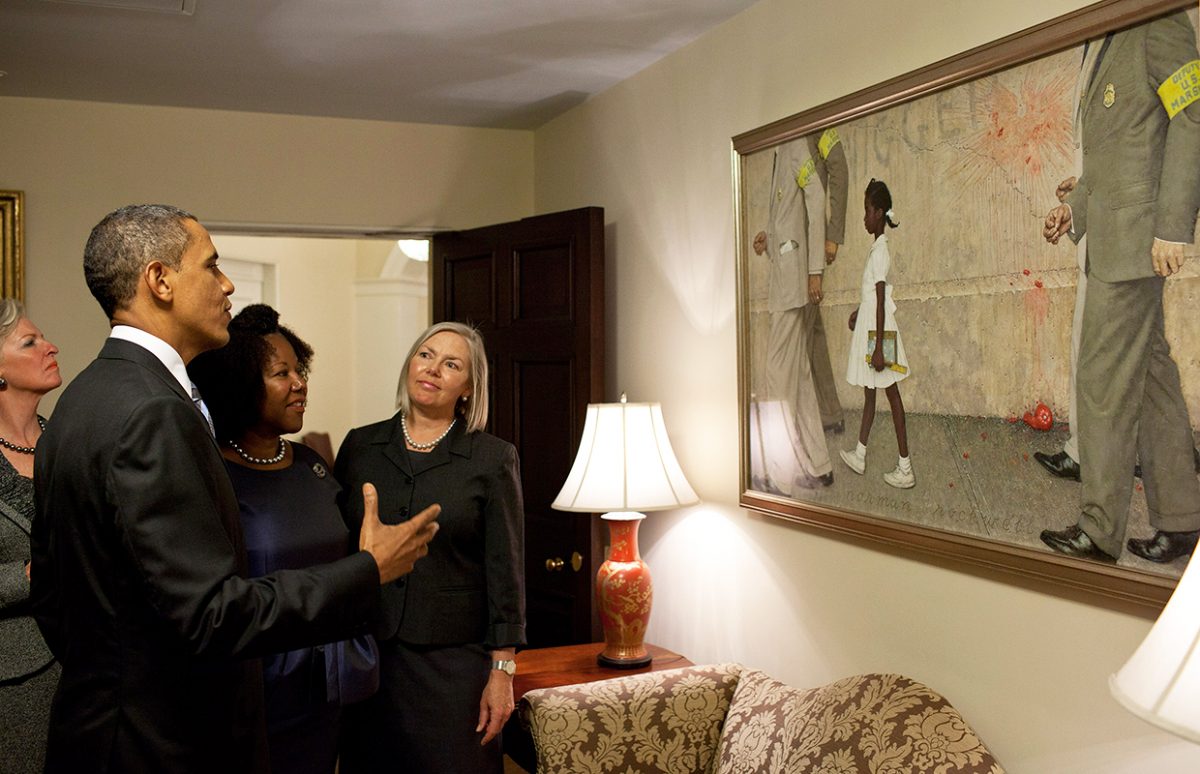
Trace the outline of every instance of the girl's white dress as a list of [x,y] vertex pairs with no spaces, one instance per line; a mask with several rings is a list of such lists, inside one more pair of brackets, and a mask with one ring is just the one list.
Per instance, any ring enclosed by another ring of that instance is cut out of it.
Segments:
[[[885,388],[905,378],[909,372],[902,373],[889,368],[877,372],[867,361],[868,332],[876,327],[876,284],[881,281],[886,283],[890,262],[886,235],[880,235],[871,246],[862,278],[860,303],[856,325],[851,338],[846,376],[848,382],[853,385],[874,388]],[[891,284],[885,284],[884,299],[884,331],[896,331],[896,362],[907,368],[908,363],[901,336],[896,323]]]

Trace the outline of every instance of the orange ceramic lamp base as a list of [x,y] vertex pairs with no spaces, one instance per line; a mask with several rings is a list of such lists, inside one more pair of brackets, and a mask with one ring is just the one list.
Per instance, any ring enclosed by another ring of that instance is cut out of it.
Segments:
[[643,642],[652,607],[652,583],[648,567],[640,558],[637,541],[638,526],[645,514],[632,512],[612,512],[601,517],[609,523],[610,537],[609,555],[598,571],[596,586],[596,600],[606,645],[597,660],[601,666],[620,668],[636,668],[648,665],[652,659]]

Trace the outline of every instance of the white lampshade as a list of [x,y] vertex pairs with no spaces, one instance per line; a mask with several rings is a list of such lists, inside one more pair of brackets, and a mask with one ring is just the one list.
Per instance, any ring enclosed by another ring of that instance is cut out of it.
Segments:
[[674,508],[694,504],[699,500],[679,466],[667,435],[659,403],[622,403],[588,404],[584,430],[575,461],[564,485],[552,505],[553,509],[577,512],[648,511]]
[[1161,615],[1141,645],[1125,665],[1110,678],[1110,689],[1115,698],[1127,709],[1150,723],[1195,742],[1200,742],[1200,568],[1194,558],[1189,564]]

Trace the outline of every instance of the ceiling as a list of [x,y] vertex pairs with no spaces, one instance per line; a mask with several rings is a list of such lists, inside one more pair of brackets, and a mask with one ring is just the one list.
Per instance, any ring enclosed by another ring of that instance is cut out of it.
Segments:
[[[752,4],[750,0],[290,0],[1,0],[0,19],[0,95],[191,107],[531,130],[665,56]],[[117,4],[191,6],[191,14],[108,7]]]

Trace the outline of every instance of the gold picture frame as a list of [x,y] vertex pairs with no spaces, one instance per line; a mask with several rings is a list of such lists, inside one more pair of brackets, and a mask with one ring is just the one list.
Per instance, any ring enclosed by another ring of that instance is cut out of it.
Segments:
[[0,191],[0,297],[8,297],[24,301],[24,241],[23,220],[24,214],[23,191]]
[[[806,473],[807,482],[794,485],[790,492],[773,485],[763,471],[771,442],[768,423],[777,421],[791,427],[796,418],[785,405],[782,419],[771,414],[780,410],[770,391],[764,390],[769,312],[770,278],[761,245],[756,244],[756,234],[761,239],[764,217],[775,197],[774,170],[783,149],[793,143],[808,143],[813,158],[827,149],[831,129],[852,146],[844,152],[851,159],[845,242],[825,275],[824,298],[821,303],[822,314],[829,318],[823,329],[829,332],[829,351],[842,405],[852,409],[863,393],[851,391],[842,376],[849,335],[840,312],[857,307],[859,284],[842,263],[850,263],[861,273],[868,244],[858,220],[862,212],[862,192],[868,178],[877,176],[880,169],[885,177],[901,167],[888,152],[895,146],[871,141],[889,132],[905,135],[904,142],[919,136],[932,144],[920,151],[934,154],[945,137],[936,134],[948,124],[935,126],[932,135],[926,130],[947,115],[956,127],[977,126],[981,138],[990,130],[995,137],[995,126],[986,126],[996,107],[983,98],[1003,94],[1014,111],[1028,112],[1032,100],[1053,107],[1037,119],[1053,125],[1060,146],[1065,131],[1072,138],[1073,126],[1069,103],[1073,96],[1083,43],[1170,13],[1188,9],[1195,26],[1196,3],[1189,0],[1107,0],[814,108],[735,136],[732,141],[737,269],[740,455],[740,505],[773,517],[893,547],[965,569],[996,571],[1018,582],[1064,587],[1093,596],[1120,600],[1150,607],[1160,607],[1170,596],[1185,560],[1176,562],[1180,567],[1159,568],[1143,563],[1112,565],[1072,558],[1052,552],[1040,543],[1027,524],[1017,540],[990,530],[997,522],[1016,519],[1011,511],[976,530],[959,528],[953,507],[941,507],[959,494],[954,492],[955,480],[936,482],[944,491],[927,494],[925,500],[899,499],[906,495],[883,486],[876,491],[848,493],[841,481],[855,482],[854,473],[839,460],[836,445],[853,447],[858,423],[845,422],[844,433],[829,443],[835,478],[828,486]],[[1020,228],[1007,230],[996,239],[1005,243],[996,252],[1009,248],[1024,251],[1019,259],[1008,255],[1009,267],[978,278],[949,273],[942,281],[917,276],[907,301],[912,309],[922,295],[942,297],[954,292],[965,309],[986,291],[971,290],[981,287],[1012,306],[1012,299],[1049,296],[1055,303],[1039,309],[1039,313],[1049,310],[1037,332],[1050,372],[1035,388],[1063,395],[1064,364],[1069,340],[1070,313],[1076,270],[1065,246],[1055,255],[1039,239],[1041,219],[1054,204],[1055,182],[1063,170],[1072,170],[1075,160],[1067,147],[1057,147],[1052,164],[1034,174],[1025,169],[1022,179],[1004,180],[1004,189],[1021,191],[1029,203],[1012,217]],[[965,150],[957,161],[959,178],[950,180],[941,175],[924,175],[918,183],[908,184],[908,205],[920,200],[925,191],[945,186],[973,192],[976,186],[982,193],[976,198],[987,206],[1002,207],[992,189],[999,186],[969,160]],[[1031,442],[1048,445],[1048,436],[1040,436],[1011,412],[993,415],[983,412],[991,424],[973,430],[981,459],[992,453],[999,464],[1000,455],[979,439],[1003,433],[1026,433]],[[1060,506],[1070,500],[1070,490],[1063,487],[1053,504],[1028,499],[1016,505],[1032,512],[1045,506],[1043,527],[1058,529],[1064,527],[1079,513]],[[896,207],[907,220],[896,236],[897,244],[920,231],[927,208],[906,206],[902,199]],[[1016,476],[1049,477],[1027,454],[1024,459],[1003,459]],[[887,418],[887,401],[879,394],[876,402],[883,404],[874,423],[871,441],[892,435],[892,424]],[[946,400],[948,414],[972,418],[971,397],[953,396]],[[1003,314],[977,322],[991,337],[1006,329]],[[1002,499],[995,488],[977,496],[976,510],[986,510]],[[996,375],[999,394],[1021,388],[1007,373]],[[943,520],[927,519],[920,512],[923,505],[942,509]],[[914,390],[913,402],[918,405],[930,394],[922,381]],[[976,223],[968,201],[966,212],[951,212],[965,223]],[[914,344],[921,344],[923,329],[912,325],[913,315],[908,316]],[[955,460],[960,472],[969,473],[968,450]],[[1186,280],[1193,289],[1200,287],[1200,278],[1193,267]],[[1187,403],[1194,419],[1200,412],[1200,407],[1190,395]],[[956,364],[944,359],[937,362],[940,369],[952,372]],[[1014,485],[1014,498],[1033,490]],[[942,260],[938,251],[928,251],[927,261]],[[795,241],[780,245],[780,253],[793,249]],[[1196,377],[1192,389],[1200,397],[1200,377]],[[1026,406],[1033,408],[1037,395],[1031,395]],[[990,385],[984,384],[980,394],[988,394]],[[937,325],[925,315],[920,322]],[[915,466],[922,464],[919,456],[913,456]],[[1012,248],[1015,240],[1024,240],[1018,248]],[[897,296],[902,312],[906,302]],[[930,358],[922,366],[928,374]],[[1026,364],[1033,368],[1042,368],[1040,363]],[[861,153],[856,167],[853,154]],[[1066,418],[1065,404],[1060,413]],[[1067,310],[1064,322],[1063,300]],[[946,380],[954,382],[953,372]],[[1023,437],[1009,443],[1024,442]]]

